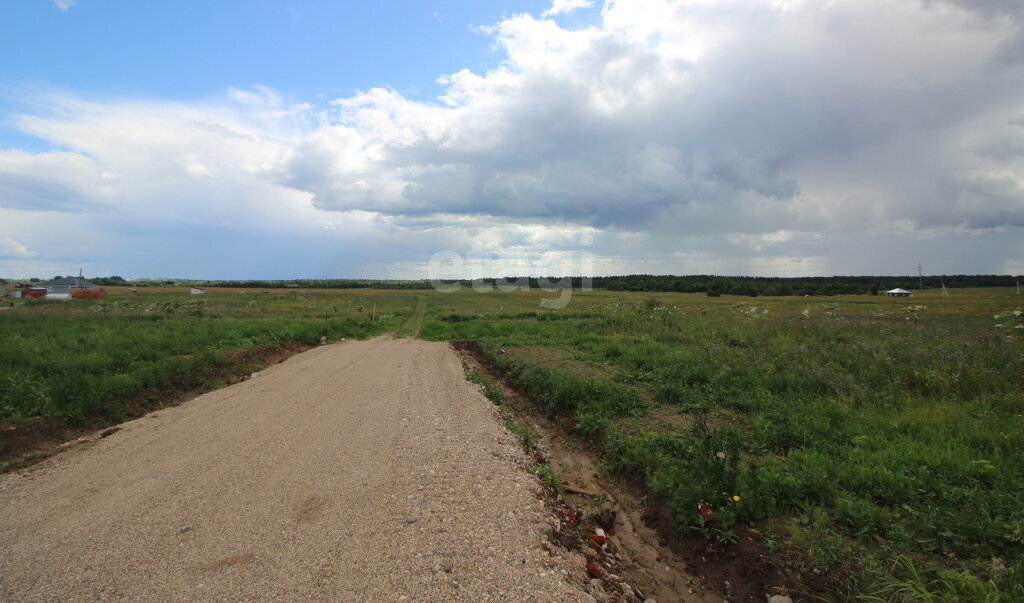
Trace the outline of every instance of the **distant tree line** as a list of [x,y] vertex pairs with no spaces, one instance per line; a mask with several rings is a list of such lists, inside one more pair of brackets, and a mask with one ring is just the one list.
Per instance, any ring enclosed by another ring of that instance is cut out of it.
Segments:
[[109,277],[104,277],[89,279],[84,279],[101,286],[130,286],[130,284],[123,278],[119,276],[111,276]]
[[[675,276],[671,275],[628,275],[624,276],[592,277],[589,282],[592,287],[616,291],[669,292],[706,293],[711,296],[720,295],[767,296],[864,294],[875,295],[896,288],[920,291],[923,279],[924,288],[940,288],[944,283],[947,288],[980,287],[1013,287],[1016,277],[1005,275],[951,275],[916,277],[912,276],[845,276],[788,278],[700,275]],[[212,287],[260,288],[324,288],[427,289],[433,287],[430,280],[417,280],[314,279],[310,280],[267,281],[204,281],[201,285]],[[588,282],[584,277],[571,277],[523,278],[512,277],[471,280],[445,280],[445,284],[456,284],[466,288],[476,285],[492,286],[527,284],[532,288],[573,285],[576,289]]]
[[1006,275],[949,275],[917,277],[911,276],[844,276],[787,278],[701,275],[676,276],[668,275],[630,275],[626,276],[593,277],[593,287],[619,291],[644,291],[704,293],[710,296],[725,295],[766,296],[862,294],[876,295],[895,288],[914,290],[926,289],[939,288],[944,285],[948,288],[979,287],[1012,287],[1015,283],[1015,277]]
[[[926,289],[940,288],[943,284],[948,288],[983,287],[1013,287],[1019,277],[1004,275],[936,275],[920,277],[912,276],[843,276],[790,278],[702,275],[640,275],[590,277],[589,284],[594,288],[616,291],[705,293],[710,296],[731,295],[762,296],[866,294],[875,295],[896,288],[915,290]],[[264,289],[294,288],[311,289],[429,289],[434,286],[430,280],[334,279],[244,280],[145,279],[129,280],[119,276],[86,279],[101,286],[189,286]],[[445,285],[457,284],[465,288],[483,285],[487,287],[528,284],[530,288],[549,287],[581,287],[589,281],[583,277],[523,278],[511,277],[470,280],[444,280]]]
[[200,286],[215,287],[244,288],[259,288],[263,289],[276,288],[332,289],[359,289],[363,288],[386,289],[425,289],[431,287],[430,282],[426,280],[378,280],[356,279],[297,279],[293,280],[238,280],[204,281],[199,282]]
[[[129,284],[125,279],[119,276],[112,276],[108,277],[88,278],[82,277],[82,280],[90,282],[102,286],[128,286]],[[57,275],[48,281],[55,281],[64,278],[79,278],[78,275],[69,275],[66,277],[62,275]],[[39,278],[33,277],[27,282],[34,283],[42,282]]]

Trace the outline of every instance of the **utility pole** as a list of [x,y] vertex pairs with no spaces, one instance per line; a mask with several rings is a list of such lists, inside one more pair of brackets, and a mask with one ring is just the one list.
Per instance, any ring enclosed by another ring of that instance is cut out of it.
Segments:
[[921,290],[924,290],[923,277],[922,267],[920,263],[919,262],[918,271],[919,271],[920,287]]

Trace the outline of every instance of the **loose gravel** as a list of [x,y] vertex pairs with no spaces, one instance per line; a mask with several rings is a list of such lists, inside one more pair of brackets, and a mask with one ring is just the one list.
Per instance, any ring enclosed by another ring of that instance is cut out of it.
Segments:
[[447,344],[407,339],[379,339],[319,347],[266,370],[254,378],[127,423],[115,433],[56,456],[28,471],[0,477],[0,599],[315,599],[348,600],[588,601],[583,557],[551,546],[537,524],[556,521],[542,503],[539,480],[523,470],[529,462],[499,422],[493,406],[464,378],[460,361]]

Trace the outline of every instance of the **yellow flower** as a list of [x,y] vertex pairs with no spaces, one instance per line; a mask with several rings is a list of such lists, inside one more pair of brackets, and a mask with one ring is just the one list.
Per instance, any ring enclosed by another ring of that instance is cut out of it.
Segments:
[[732,497],[733,501],[738,502],[741,500],[741,497],[737,495],[735,495]]

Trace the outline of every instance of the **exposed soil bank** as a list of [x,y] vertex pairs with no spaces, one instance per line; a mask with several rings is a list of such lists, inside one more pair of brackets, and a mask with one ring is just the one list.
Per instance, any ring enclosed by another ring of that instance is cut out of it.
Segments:
[[[624,553],[621,571],[623,578],[646,589],[645,594],[661,600],[717,600],[763,602],[773,595],[791,595],[804,591],[786,570],[786,564],[778,552],[770,552],[759,530],[740,528],[735,530],[739,542],[711,544],[702,536],[677,529],[668,511],[649,495],[639,476],[611,475],[602,467],[599,449],[595,443],[582,440],[572,434],[573,421],[566,417],[550,418],[539,412],[529,400],[495,376],[490,360],[477,341],[457,341],[452,344],[474,369],[491,374],[504,389],[506,405],[512,407],[521,422],[527,421],[539,436],[541,455],[568,489],[563,498],[570,507],[586,513],[599,514],[603,503],[616,511],[615,539]],[[571,490],[587,492],[596,496],[581,495]]]

